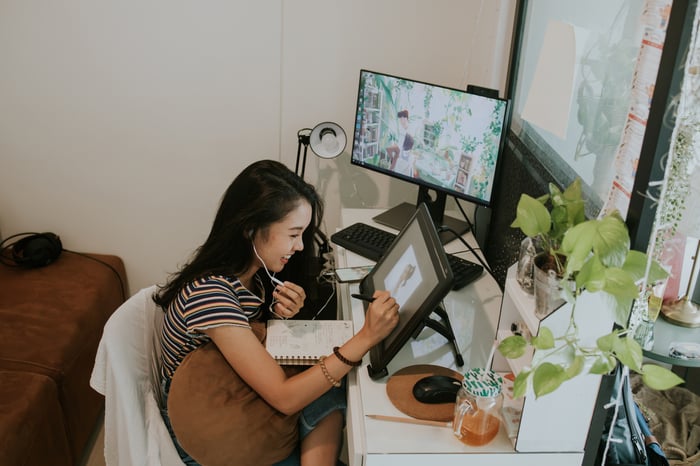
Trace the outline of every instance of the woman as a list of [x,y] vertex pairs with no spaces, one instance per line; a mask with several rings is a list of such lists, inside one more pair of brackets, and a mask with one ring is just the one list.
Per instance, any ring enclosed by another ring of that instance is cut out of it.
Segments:
[[[341,435],[344,419],[344,393],[330,391],[371,348],[389,334],[398,322],[398,303],[385,291],[378,291],[368,309],[364,326],[334,354],[330,355],[319,364],[288,378],[251,330],[250,322],[269,318],[292,318],[303,308],[306,293],[296,278],[282,281],[274,275],[295,264],[295,271],[309,269],[303,264],[313,257],[313,240],[321,221],[323,206],[314,188],[277,161],[263,160],[250,165],[233,181],[224,195],[207,239],[191,260],[156,293],[154,300],[166,312],[161,342],[163,352],[162,387],[166,400],[173,374],[185,356],[205,342],[212,341],[238,375],[268,403],[283,414],[300,412],[301,465],[335,465],[341,444]],[[266,282],[272,291],[271,306],[265,308]],[[180,447],[180,453],[187,464],[198,464]],[[163,418],[170,425],[166,411]]]

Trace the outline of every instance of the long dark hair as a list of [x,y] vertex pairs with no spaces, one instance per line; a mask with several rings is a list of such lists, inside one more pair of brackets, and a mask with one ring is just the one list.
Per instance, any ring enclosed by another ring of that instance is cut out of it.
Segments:
[[253,260],[251,232],[255,231],[266,235],[268,226],[281,220],[304,200],[308,202],[313,210],[310,224],[303,234],[304,250],[294,254],[293,259],[285,268],[283,277],[293,274],[300,285],[307,286],[308,270],[312,267],[316,254],[314,240],[321,233],[319,228],[323,214],[323,204],[315,189],[281,163],[273,160],[261,160],[249,165],[235,178],[223,196],[208,238],[195,252],[193,258],[178,272],[170,277],[167,283],[154,294],[153,300],[164,309],[174,300],[180,290],[188,283],[198,278],[212,274],[234,276],[245,271]]

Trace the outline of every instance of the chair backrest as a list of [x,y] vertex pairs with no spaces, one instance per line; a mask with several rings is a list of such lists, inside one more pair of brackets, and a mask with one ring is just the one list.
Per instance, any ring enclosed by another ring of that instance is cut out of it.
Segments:
[[151,297],[156,290],[155,286],[142,289],[132,296],[115,311],[106,324],[98,349],[90,383],[94,389],[105,396],[105,458],[107,466],[179,466],[183,465],[160,414],[160,393],[159,382],[160,346],[159,341],[162,322],[162,311],[156,306]]

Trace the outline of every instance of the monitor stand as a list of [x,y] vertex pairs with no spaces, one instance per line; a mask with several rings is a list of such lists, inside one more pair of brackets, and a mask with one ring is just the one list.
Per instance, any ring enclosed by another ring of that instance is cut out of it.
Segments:
[[412,204],[407,202],[402,203],[374,217],[373,220],[378,223],[400,231],[408,222],[421,202],[426,203],[429,210],[442,244],[446,244],[456,239],[454,234],[449,231],[440,231],[439,227],[443,225],[453,230],[461,236],[469,231],[469,224],[465,221],[444,215],[444,211],[446,199],[446,194],[438,192],[435,199],[431,198],[427,188],[420,187],[418,197],[416,204]]

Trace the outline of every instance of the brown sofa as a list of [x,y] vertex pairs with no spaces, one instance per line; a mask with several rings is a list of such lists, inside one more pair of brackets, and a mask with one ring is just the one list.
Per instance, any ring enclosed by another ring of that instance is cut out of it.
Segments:
[[86,254],[63,251],[56,261],[44,267],[29,269],[0,265],[0,466],[73,466],[78,464],[101,416],[105,399],[89,387],[89,380],[104,325],[108,318],[127,296],[125,268],[121,258],[112,255]]

